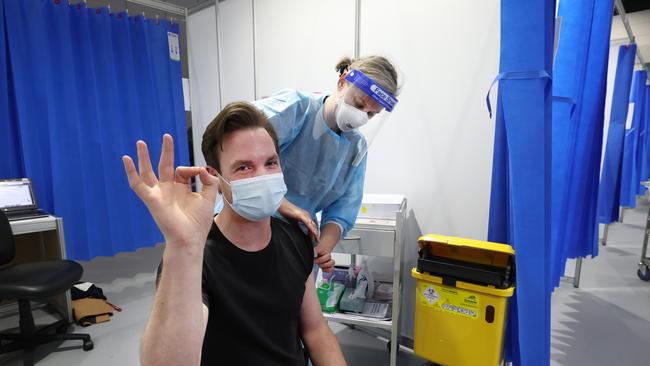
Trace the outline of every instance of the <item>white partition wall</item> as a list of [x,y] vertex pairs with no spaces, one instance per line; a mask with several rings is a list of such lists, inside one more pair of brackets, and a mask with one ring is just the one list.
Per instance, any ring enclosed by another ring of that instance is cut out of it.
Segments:
[[361,54],[380,54],[388,56],[398,67],[403,77],[403,90],[393,117],[385,125],[370,149],[366,179],[366,191],[373,193],[392,193],[397,190],[406,195],[424,231],[459,236],[485,238],[487,230],[494,124],[489,118],[485,102],[486,93],[498,70],[499,48],[499,1],[477,1],[436,2],[375,0],[362,2],[361,25]]
[[188,33],[188,40],[190,87],[190,92],[192,116],[192,131],[195,165],[200,166],[206,165],[201,150],[201,141],[203,133],[206,127],[221,109],[219,83],[218,53],[215,14],[215,7],[211,6],[189,16],[187,25]]
[[335,89],[338,78],[335,68],[337,61],[343,56],[354,56],[355,7],[354,1],[346,0],[323,1],[319,0],[255,0],[255,43],[257,94],[258,99],[286,88],[317,92],[330,92]]
[[[408,204],[423,233],[433,233],[486,240],[488,220],[494,131],[494,121],[489,119],[485,99],[488,88],[498,72],[499,50],[500,10],[498,0],[478,1],[467,0],[446,2],[373,0],[361,2],[360,37],[360,54],[381,54],[391,58],[403,77],[403,89],[393,116],[384,126],[369,150],[365,189],[369,193],[404,193],[408,199]],[[402,335],[413,336],[415,283],[410,277],[410,267],[417,264],[417,237],[410,235],[405,242],[404,294]]]
[[224,106],[228,103],[240,100],[255,100],[254,38],[253,0],[230,0],[219,2],[217,11],[220,58],[221,82],[221,100]]

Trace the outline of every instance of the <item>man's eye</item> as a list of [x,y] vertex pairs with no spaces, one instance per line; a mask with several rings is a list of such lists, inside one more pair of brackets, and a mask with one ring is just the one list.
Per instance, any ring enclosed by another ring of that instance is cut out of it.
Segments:
[[248,169],[248,166],[244,165],[241,165],[235,170],[240,171],[244,171]]
[[274,161],[269,161],[267,164],[267,166],[269,166],[273,167],[278,165],[278,161],[276,160],[272,160]]

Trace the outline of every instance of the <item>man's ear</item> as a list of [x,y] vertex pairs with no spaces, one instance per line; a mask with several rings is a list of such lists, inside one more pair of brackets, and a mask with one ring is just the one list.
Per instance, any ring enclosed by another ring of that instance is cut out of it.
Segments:
[[215,168],[214,168],[209,165],[207,165],[206,168],[207,172],[211,175],[213,176],[217,176],[217,172]]
[[218,175],[218,174],[217,170],[209,165],[207,165],[206,168],[207,172],[211,175],[216,177],[219,179],[218,192],[220,194],[222,194],[221,187],[221,179]]

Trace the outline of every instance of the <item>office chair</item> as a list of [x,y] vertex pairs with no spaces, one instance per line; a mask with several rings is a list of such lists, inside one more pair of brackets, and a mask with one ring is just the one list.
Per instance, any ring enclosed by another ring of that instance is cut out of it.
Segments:
[[[65,334],[69,325],[65,318],[49,325],[37,329],[35,325],[31,310],[30,301],[47,302],[49,298],[63,293],[71,288],[82,277],[83,269],[80,264],[67,260],[53,260],[49,261],[33,262],[0,267],[0,299],[18,299],[20,333],[0,333],[0,355],[6,353],[22,349],[24,353],[23,366],[30,366],[34,365],[34,351],[37,345],[51,342],[71,340],[82,340],[84,352],[93,349],[93,343],[88,334]],[[10,224],[5,214],[0,209],[0,266],[6,265],[13,260],[15,253],[15,243]]]

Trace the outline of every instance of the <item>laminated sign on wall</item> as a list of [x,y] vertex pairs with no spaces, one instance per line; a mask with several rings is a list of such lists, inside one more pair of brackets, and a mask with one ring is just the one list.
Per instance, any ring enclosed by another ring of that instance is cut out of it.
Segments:
[[168,41],[169,47],[170,59],[176,61],[180,61],[180,53],[179,38],[178,34],[172,32],[168,32]]

